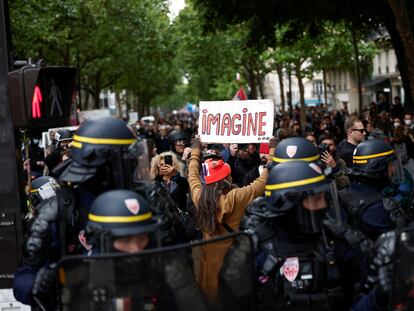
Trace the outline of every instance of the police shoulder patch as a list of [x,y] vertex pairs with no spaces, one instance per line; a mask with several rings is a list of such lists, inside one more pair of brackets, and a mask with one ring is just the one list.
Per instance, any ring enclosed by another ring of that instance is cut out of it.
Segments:
[[299,271],[299,258],[297,257],[288,257],[281,268],[281,272],[288,281],[292,283],[297,278]]

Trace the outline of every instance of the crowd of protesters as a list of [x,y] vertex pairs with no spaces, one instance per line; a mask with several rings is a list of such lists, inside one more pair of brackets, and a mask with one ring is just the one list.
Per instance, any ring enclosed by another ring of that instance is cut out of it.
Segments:
[[[302,137],[317,147],[324,166],[334,172],[336,185],[341,189],[349,185],[349,178],[340,172],[352,167],[356,146],[366,140],[379,138],[392,146],[398,153],[405,168],[413,174],[414,168],[414,134],[413,114],[404,110],[398,97],[394,99],[393,105],[388,105],[382,94],[378,103],[371,103],[369,107],[359,114],[348,112],[346,108],[340,109],[330,109],[324,104],[307,108],[305,124],[299,124],[300,109],[296,107],[288,112],[276,115],[274,122],[274,136],[269,143],[257,144],[253,143],[243,144],[228,143],[222,144],[204,144],[196,137],[198,130],[198,116],[190,113],[177,113],[151,119],[144,119],[131,126],[138,137],[148,142],[150,161],[149,175],[152,181],[158,183],[164,188],[176,205],[181,215],[188,215],[183,223],[191,234],[185,238],[190,240],[202,237],[206,240],[238,230],[247,206],[256,198],[263,195],[269,172],[269,164],[272,160],[277,144],[285,139],[293,137]],[[33,180],[45,174],[58,176],[60,164],[71,154],[69,149],[72,133],[67,130],[61,130],[56,132],[50,132],[51,145],[44,151],[35,138],[30,141],[29,150],[26,154],[25,169],[30,170]],[[211,300],[215,299],[218,283],[217,277],[225,255],[231,243],[227,241],[205,246],[203,250],[199,280],[200,286]]]

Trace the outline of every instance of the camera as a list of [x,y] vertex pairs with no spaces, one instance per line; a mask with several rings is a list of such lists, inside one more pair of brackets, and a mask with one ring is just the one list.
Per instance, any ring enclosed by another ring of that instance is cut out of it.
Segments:
[[326,151],[330,152],[329,151],[329,145],[325,144],[326,143],[322,143],[318,145],[317,148],[320,155],[321,155]]

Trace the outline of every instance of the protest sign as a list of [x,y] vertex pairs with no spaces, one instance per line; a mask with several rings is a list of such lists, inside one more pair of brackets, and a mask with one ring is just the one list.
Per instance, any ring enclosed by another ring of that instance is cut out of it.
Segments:
[[209,143],[255,143],[268,142],[273,133],[274,113],[274,105],[272,100],[266,99],[262,100],[228,101],[201,101],[199,105],[199,126],[198,133],[202,142]]

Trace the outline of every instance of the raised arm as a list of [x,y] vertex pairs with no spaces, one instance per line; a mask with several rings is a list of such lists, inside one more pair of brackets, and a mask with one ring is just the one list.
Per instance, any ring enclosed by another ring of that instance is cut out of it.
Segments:
[[200,142],[197,138],[192,147],[191,156],[189,162],[189,176],[188,174],[190,190],[192,199],[196,207],[198,207],[198,204],[202,190],[202,185],[199,170],[200,166],[201,146]]

